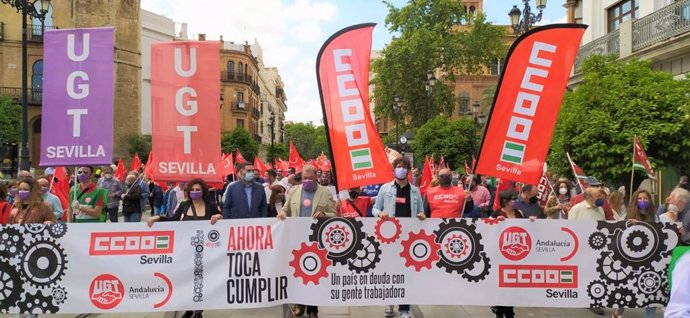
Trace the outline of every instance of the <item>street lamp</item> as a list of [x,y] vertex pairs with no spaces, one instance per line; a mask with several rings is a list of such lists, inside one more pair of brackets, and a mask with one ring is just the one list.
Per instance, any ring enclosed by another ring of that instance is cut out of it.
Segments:
[[40,7],[40,12],[36,10],[35,3],[28,0],[0,0],[1,4],[6,4],[17,9],[17,12],[21,11],[22,15],[22,138],[20,154],[20,170],[30,170],[29,160],[28,137],[28,94],[27,83],[28,79],[27,34],[28,33],[27,22],[28,17],[40,19],[42,25],[50,7],[50,0],[38,0]]
[[396,150],[400,152],[399,137],[399,133],[398,126],[399,128],[400,115],[402,104],[402,102],[399,97],[395,97],[394,99],[393,110],[396,117]]
[[431,111],[432,105],[432,97],[431,99],[433,87],[436,83],[436,79],[433,73],[430,69],[427,73],[427,80],[425,83],[425,89],[427,93],[428,101],[428,119],[431,119],[432,109]]
[[274,146],[275,132],[275,115],[272,111],[269,125],[271,130],[271,156],[270,160],[273,162],[275,158],[275,150]]
[[514,34],[517,36],[522,34],[530,30],[535,23],[541,21],[543,10],[546,6],[547,0],[535,0],[536,7],[539,11],[539,13],[535,15],[532,11],[532,9],[529,3],[529,0],[522,0],[524,4],[524,9],[521,11],[515,4],[508,14],[510,16],[512,28],[514,29]]

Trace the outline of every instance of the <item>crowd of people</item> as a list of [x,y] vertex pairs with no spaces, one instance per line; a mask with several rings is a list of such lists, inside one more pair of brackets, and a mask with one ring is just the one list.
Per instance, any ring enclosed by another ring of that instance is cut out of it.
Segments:
[[[581,184],[565,178],[554,178],[548,199],[542,207],[537,197],[539,191],[535,185],[512,183],[498,191],[496,181],[484,176],[462,176],[448,168],[439,169],[425,193],[420,192],[419,184],[421,177],[407,158],[399,157],[392,162],[395,178],[388,183],[336,191],[330,171],[322,171],[306,164],[300,171],[290,168],[286,171],[270,169],[262,173],[250,164],[237,164],[235,176],[229,176],[222,185],[210,185],[200,178],[178,183],[167,182],[164,189],[157,183],[146,179],[141,170],[130,172],[122,181],[113,177],[113,166],[98,168],[83,166],[76,169],[76,175],[64,180],[55,180],[51,174],[33,178],[28,171],[20,171],[16,179],[0,185],[0,224],[19,224],[65,222],[118,222],[121,213],[125,222],[141,222],[143,212],[151,211],[147,223],[152,227],[156,222],[205,220],[213,224],[223,219],[308,217],[315,218],[342,217],[415,218],[422,221],[428,218],[495,218],[502,221],[518,219],[618,220],[632,222],[681,222],[681,242],[690,245],[690,194],[687,177],[682,177],[678,185],[658,208],[650,192],[643,189],[637,190],[626,200],[625,188],[610,189],[597,179],[590,177]],[[69,205],[63,208],[59,199],[49,191],[56,182],[70,182]],[[318,306],[294,305],[294,316],[318,317]],[[513,318],[515,314],[512,307],[496,306],[491,308],[497,318]],[[398,310],[401,318],[411,318],[410,305],[399,305]],[[671,306],[680,306],[690,316],[690,304],[673,304],[673,297],[668,310],[678,310]],[[391,305],[384,309],[386,317],[393,317],[396,313]],[[187,311],[184,317],[201,317],[202,311]],[[647,317],[654,317],[656,308],[646,308]],[[622,317],[623,309],[613,311],[613,317]],[[605,313],[600,309],[590,309],[599,314]]]

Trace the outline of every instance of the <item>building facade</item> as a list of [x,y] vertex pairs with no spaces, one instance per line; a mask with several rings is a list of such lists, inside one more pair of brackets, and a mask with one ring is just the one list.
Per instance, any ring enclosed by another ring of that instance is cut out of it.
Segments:
[[[127,147],[122,141],[127,134],[139,132],[141,116],[139,111],[141,78],[140,5],[139,0],[117,1],[60,0],[52,0],[44,24],[36,19],[26,19],[29,25],[27,58],[29,98],[28,112],[29,120],[29,144],[31,167],[38,167],[40,155],[42,91],[43,81],[43,35],[45,30],[55,29],[100,27],[115,26],[115,67],[114,150],[116,157],[124,153]],[[22,15],[8,5],[0,4],[0,95],[7,95],[21,103],[22,54],[21,49],[22,28]],[[17,149],[12,149],[10,157],[17,158]]]

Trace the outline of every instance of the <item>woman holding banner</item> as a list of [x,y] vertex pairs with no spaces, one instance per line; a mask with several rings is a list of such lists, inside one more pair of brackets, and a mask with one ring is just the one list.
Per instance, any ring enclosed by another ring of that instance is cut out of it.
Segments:
[[44,202],[43,194],[40,190],[36,181],[31,178],[26,178],[19,182],[17,186],[17,193],[9,218],[9,224],[51,224],[55,222],[55,216],[50,205]]

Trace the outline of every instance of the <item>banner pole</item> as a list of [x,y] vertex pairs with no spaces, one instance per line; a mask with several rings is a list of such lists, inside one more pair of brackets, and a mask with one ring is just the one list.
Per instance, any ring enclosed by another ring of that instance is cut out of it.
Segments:
[[636,191],[633,190],[634,180],[634,172],[635,168],[634,166],[635,160],[634,162],[635,156],[635,148],[636,134],[634,137],[633,147],[633,151],[631,175],[630,192],[630,198],[632,198],[632,194]]

